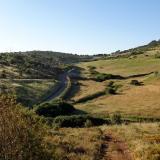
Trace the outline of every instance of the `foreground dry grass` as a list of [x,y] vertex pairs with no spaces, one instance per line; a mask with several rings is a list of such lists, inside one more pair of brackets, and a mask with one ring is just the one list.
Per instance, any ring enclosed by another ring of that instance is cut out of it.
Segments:
[[55,154],[58,158],[61,157],[60,159],[74,160],[91,160],[95,159],[98,155],[99,154],[102,142],[101,137],[102,139],[102,133],[100,129],[98,128],[61,128],[63,129],[56,130],[51,132],[50,136],[47,137],[46,140],[55,150]]
[[156,123],[141,124],[137,123],[137,124],[124,125],[114,126],[104,126],[100,128],[107,134],[111,134],[120,139],[125,141],[128,145],[133,156],[135,160],[159,160],[160,158],[160,124]]

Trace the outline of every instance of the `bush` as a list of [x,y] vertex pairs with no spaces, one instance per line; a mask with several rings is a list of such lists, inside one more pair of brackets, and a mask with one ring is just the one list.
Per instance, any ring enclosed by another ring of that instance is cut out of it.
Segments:
[[116,88],[108,87],[107,89],[107,93],[112,94],[116,94]]
[[41,104],[37,106],[36,107],[35,111],[38,115],[48,117],[54,117],[62,115],[69,115],[74,113],[75,109],[72,105],[60,100],[58,100],[56,101],[46,102]]
[[155,54],[155,58],[160,58],[160,52],[158,52]]
[[84,126],[88,128],[88,127],[92,127],[93,126],[92,121],[87,119],[84,125]]
[[137,80],[131,80],[130,84],[133,85],[135,85],[138,86],[142,84]]
[[33,117],[27,117],[29,116],[23,114],[21,107],[21,106],[17,105],[14,98],[7,96],[0,96],[0,159],[3,160],[38,160],[42,159],[44,160],[48,160],[52,159],[50,154],[44,141],[45,132],[46,128],[41,122],[41,121]]
[[92,79],[98,82],[102,82],[106,80],[115,79],[123,79],[125,78],[119,75],[114,75],[110,74],[100,73],[97,72],[93,77]]
[[109,120],[105,120],[100,118],[93,117],[86,115],[75,115],[71,116],[62,116],[56,117],[53,121],[53,125],[60,127],[89,127],[88,125],[98,126],[99,125],[106,124],[110,124],[110,121]]
[[112,77],[112,75],[111,74],[99,73],[95,76],[95,80],[99,82],[105,81],[105,80],[113,78]]
[[119,86],[118,85],[114,85],[114,82],[112,81],[110,81],[106,88],[106,92],[109,94],[116,94],[116,92]]
[[122,119],[120,114],[118,113],[116,113],[112,115],[112,122],[115,124],[121,124],[122,123]]

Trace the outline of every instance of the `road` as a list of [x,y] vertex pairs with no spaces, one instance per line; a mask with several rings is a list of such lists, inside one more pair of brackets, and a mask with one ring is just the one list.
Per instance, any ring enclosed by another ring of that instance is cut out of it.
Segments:
[[65,73],[62,73],[64,74],[60,74],[58,77],[59,82],[57,84],[54,88],[52,92],[48,97],[43,100],[44,101],[49,101],[53,99],[58,98],[65,89],[67,86],[68,82],[67,75],[69,74]]

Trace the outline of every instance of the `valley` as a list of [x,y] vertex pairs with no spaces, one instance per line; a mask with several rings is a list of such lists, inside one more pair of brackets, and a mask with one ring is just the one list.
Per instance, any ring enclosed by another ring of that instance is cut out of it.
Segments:
[[22,115],[31,121],[36,122],[48,132],[41,136],[48,148],[47,153],[51,153],[53,159],[70,160],[158,160],[160,157],[160,103],[159,99],[160,95],[160,41],[153,42],[147,45],[108,55],[92,56],[87,56],[69,55],[64,53],[44,52],[37,51],[22,53],[0,53],[0,80],[1,102],[3,105],[3,95],[8,96],[13,96],[18,104],[21,105]]

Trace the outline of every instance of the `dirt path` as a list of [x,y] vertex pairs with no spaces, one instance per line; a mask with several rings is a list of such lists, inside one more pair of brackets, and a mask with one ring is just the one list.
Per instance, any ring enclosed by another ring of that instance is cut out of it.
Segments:
[[127,145],[122,141],[114,137],[113,135],[109,134],[110,135],[105,135],[103,138],[103,146],[102,144],[100,159],[103,160],[133,160],[133,159],[129,150],[128,149]]

